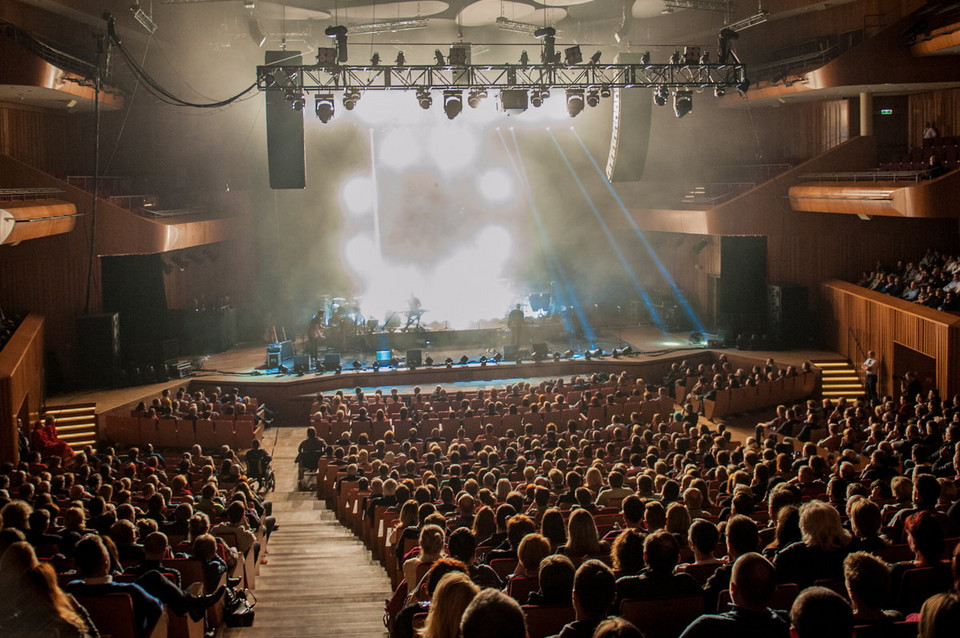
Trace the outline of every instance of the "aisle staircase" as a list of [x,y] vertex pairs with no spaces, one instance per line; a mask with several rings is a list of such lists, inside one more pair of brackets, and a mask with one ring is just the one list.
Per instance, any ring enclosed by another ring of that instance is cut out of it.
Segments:
[[843,397],[849,400],[854,400],[864,395],[865,389],[857,371],[849,360],[824,360],[810,362],[822,370],[822,390],[820,395],[824,398],[835,399]]
[[96,445],[97,439],[96,403],[83,403],[68,405],[49,405],[45,407],[44,414],[50,415],[56,418],[57,424],[57,433],[58,437],[69,444],[74,451],[79,451],[86,445]]

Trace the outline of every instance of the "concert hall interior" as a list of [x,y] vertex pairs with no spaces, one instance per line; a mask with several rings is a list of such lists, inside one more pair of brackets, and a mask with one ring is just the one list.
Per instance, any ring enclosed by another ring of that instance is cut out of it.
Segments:
[[[168,632],[232,636],[296,634],[281,612],[298,547],[289,538],[317,533],[318,544],[328,537],[350,547],[366,571],[342,591],[324,588],[324,605],[359,603],[354,632],[346,614],[327,606],[321,620],[295,605],[303,623],[331,622],[316,635],[381,635],[382,602],[403,578],[321,470],[311,493],[300,490],[295,448],[305,427],[325,423],[321,438],[351,458],[367,453],[352,426],[341,429],[317,411],[336,391],[354,400],[354,387],[384,409],[399,442],[415,422],[425,438],[433,418],[461,420],[438,429],[446,444],[481,410],[508,431],[509,404],[417,409],[415,387],[473,395],[532,383],[528,398],[559,393],[556,378],[598,390],[593,404],[579,397],[581,422],[635,390],[617,386],[645,378],[650,396],[670,403],[656,414],[679,428],[681,415],[733,444],[763,446],[756,424],[769,422],[780,405],[916,401],[917,389],[948,398],[960,393],[960,4],[936,0],[4,0],[0,2],[0,485],[10,488],[17,463],[30,467],[32,435],[45,436],[44,416],[57,416],[52,441],[77,452],[114,449],[118,458],[149,444],[165,451],[169,465],[196,442],[207,452],[223,443],[243,454],[256,439],[282,464],[273,496],[286,529],[246,567],[263,575],[254,629],[225,629],[221,621],[180,626],[171,611]],[[182,414],[148,413],[153,399],[184,393],[229,395],[254,414],[251,429],[231,412],[231,426],[184,400]],[[404,417],[386,410],[390,388],[400,388]],[[728,384],[744,369],[760,376],[759,386]],[[307,532],[308,514],[330,526]],[[504,449],[523,448],[523,430]],[[165,416],[180,425],[163,433]]]

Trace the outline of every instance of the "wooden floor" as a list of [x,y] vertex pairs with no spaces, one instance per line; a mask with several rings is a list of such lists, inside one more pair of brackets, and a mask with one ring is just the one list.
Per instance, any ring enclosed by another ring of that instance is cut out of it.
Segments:
[[268,429],[263,444],[273,454],[278,488],[271,496],[280,528],[270,539],[266,565],[261,565],[254,592],[257,599],[254,627],[226,629],[224,638],[298,638],[313,636],[381,638],[386,635],[382,622],[384,602],[390,595],[388,578],[379,563],[374,562],[363,544],[335,520],[335,516],[313,494],[295,491],[296,473],[294,462],[297,446],[304,436],[302,428]]

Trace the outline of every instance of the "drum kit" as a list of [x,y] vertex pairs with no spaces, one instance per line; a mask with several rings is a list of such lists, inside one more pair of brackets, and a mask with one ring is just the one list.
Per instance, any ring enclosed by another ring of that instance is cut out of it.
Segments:
[[357,297],[348,298],[323,296],[321,306],[312,316],[307,327],[307,337],[312,343],[336,339],[343,347],[351,337],[363,337],[390,331],[405,332],[423,330],[421,323],[422,317],[429,311],[418,307],[407,310],[388,312],[382,324],[377,318],[365,316],[361,310],[361,298]]

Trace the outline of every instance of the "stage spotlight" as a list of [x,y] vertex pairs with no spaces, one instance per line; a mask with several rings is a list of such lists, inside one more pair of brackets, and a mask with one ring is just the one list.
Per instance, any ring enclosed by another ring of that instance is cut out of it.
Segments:
[[380,64],[380,59],[381,61],[380,55],[378,52],[374,52],[370,60],[371,67],[372,66],[379,66]]
[[379,372],[380,364],[379,360],[374,360],[373,365],[372,363],[372,368],[375,373]]
[[361,371],[363,367],[362,363],[358,360],[354,360],[352,366],[353,364],[353,369],[356,371]]
[[598,50],[592,55],[590,59],[590,64],[595,65],[599,64],[602,54],[602,52]]
[[343,104],[346,110],[353,110],[355,107],[361,96],[359,90],[355,88],[349,88],[344,91],[343,100]]
[[699,64],[704,65],[710,64],[709,63],[709,59],[710,55],[708,50],[704,50],[701,54],[699,58]]
[[744,77],[744,80],[737,84],[736,88],[741,95],[744,95],[748,90],[751,84],[750,80]]
[[427,356],[424,361],[425,365],[428,367],[433,367],[434,363],[434,361],[431,356]]
[[688,341],[692,345],[697,345],[702,344],[704,339],[703,334],[697,331],[694,331],[690,333]]
[[449,120],[454,120],[462,111],[463,105],[462,91],[456,90],[447,90],[443,92],[443,109]]
[[294,371],[299,378],[305,376],[306,370],[306,366],[303,364],[296,364],[294,367]]
[[721,86],[717,86],[714,91],[715,97],[719,98],[724,96],[725,94],[725,88]]
[[335,370],[335,374],[339,376],[342,372],[342,365],[340,364],[338,364]]
[[589,361],[593,358],[592,357],[591,351],[588,350],[584,352],[584,356],[583,354],[585,360]]
[[633,354],[632,346],[628,345],[621,349],[621,355],[625,356]]
[[650,51],[646,51],[642,54],[641,59],[641,63],[644,65],[649,65],[651,60],[651,56]]
[[557,351],[553,353],[553,358],[554,362],[559,362],[561,359],[561,354]]
[[621,358],[620,357],[621,353],[617,348],[613,348],[612,353],[612,358],[617,359]]
[[574,351],[571,349],[569,349],[563,353],[563,357],[566,359],[572,359],[574,355]]
[[452,368],[453,362],[452,358],[448,357],[445,361],[446,368]]
[[337,62],[344,63],[348,61],[347,50],[347,27],[340,25],[330,25],[325,30],[325,35],[335,40],[337,51]]
[[298,93],[287,93],[286,98],[290,103],[292,109],[299,112],[303,110],[305,106],[305,100],[302,94]]
[[595,107],[599,104],[600,98],[598,89],[589,89],[586,94],[586,104],[591,107]]
[[290,371],[285,365],[281,364],[280,364],[278,368],[278,373],[282,375],[288,375]]
[[482,355],[479,360],[481,367],[486,367],[487,362],[488,360],[486,356]]
[[437,66],[446,66],[446,62],[442,53],[439,49],[435,49],[435,58]]
[[589,351],[589,354],[594,358],[599,358],[604,356],[604,354],[601,348],[596,348],[595,350],[591,351]]
[[678,48],[673,53],[670,57],[670,64],[677,65],[681,63],[682,56]]
[[497,352],[493,358],[493,361],[497,364],[498,364],[502,361],[503,357],[502,353],[498,352]]
[[469,362],[469,358],[465,355],[464,355],[460,358],[459,363],[461,366],[465,366]]
[[568,113],[571,117],[575,117],[581,113],[584,107],[584,89],[567,89],[566,94],[566,104]]
[[405,57],[403,52],[399,50],[396,57],[395,64],[398,68],[405,66]]
[[676,91],[674,98],[674,110],[677,118],[681,118],[688,114],[692,111],[692,91],[685,90],[683,91]]
[[609,86],[603,86],[600,90],[600,97],[605,99],[610,97],[612,92]]
[[432,106],[432,97],[428,89],[417,89],[416,95],[419,105],[422,109],[427,110]]
[[667,102],[669,95],[668,90],[664,87],[658,87],[654,92],[654,101],[657,106],[665,106]]
[[524,67],[529,66],[529,57],[527,51],[523,50],[520,57],[519,64]]
[[478,108],[481,102],[481,100],[487,97],[487,93],[486,90],[480,89],[471,89],[468,95],[468,103],[471,108]]
[[317,94],[315,97],[315,111],[316,115],[321,122],[325,124],[331,120],[335,112],[335,102],[332,94]]
[[582,53],[580,47],[577,45],[564,50],[565,65],[572,66],[581,63],[583,59]]
[[530,102],[535,108],[539,108],[543,103],[543,99],[539,90],[537,89],[532,89],[530,93]]

